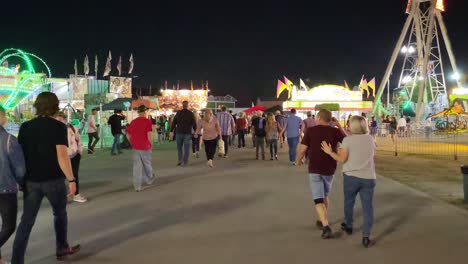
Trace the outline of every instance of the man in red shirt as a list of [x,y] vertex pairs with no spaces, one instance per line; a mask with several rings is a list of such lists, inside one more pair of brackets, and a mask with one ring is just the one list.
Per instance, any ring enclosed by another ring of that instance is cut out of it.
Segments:
[[151,120],[147,118],[146,107],[142,105],[138,107],[139,117],[133,120],[127,129],[127,136],[131,144],[133,151],[133,181],[135,190],[138,192],[142,190],[142,181],[144,180],[146,184],[150,185],[154,183],[155,177],[153,173],[152,164],[152,124]]
[[[340,124],[332,116],[331,112],[327,110],[320,110],[317,115],[316,126],[308,128],[298,150],[297,157],[297,164],[302,165],[304,156],[308,150],[309,154],[309,175],[310,185],[314,200],[316,210],[320,220],[316,223],[322,230],[322,238],[327,239],[332,237],[332,231],[328,222],[328,214],[327,210],[329,205],[328,197],[332,186],[333,176],[335,172],[337,164],[335,160],[325,153],[322,149],[321,143],[324,141],[329,142],[335,151],[346,135]],[[337,124],[338,129],[329,125],[332,121]]]

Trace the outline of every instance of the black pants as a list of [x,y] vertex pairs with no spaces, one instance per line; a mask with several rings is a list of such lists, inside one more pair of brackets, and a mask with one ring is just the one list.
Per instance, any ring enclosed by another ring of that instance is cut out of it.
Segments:
[[195,153],[199,152],[200,148],[200,139],[201,135],[197,135],[199,136],[197,137],[196,138],[192,136],[192,149],[193,153]]
[[54,217],[54,226],[56,238],[56,245],[57,251],[62,251],[69,247],[67,239],[68,222],[66,206],[67,206],[67,190],[64,179],[58,179],[45,182],[33,182],[27,181],[24,190],[24,208],[20,223],[17,230],[15,240],[13,246],[12,263],[17,264],[24,264],[25,260],[24,259],[31,231],[35,223],[37,215],[44,197],[46,197],[50,204],[51,205]]
[[[89,138],[88,145],[88,149],[90,150],[94,150],[94,149],[96,145],[100,139],[100,138],[97,132],[93,132],[95,133],[88,133],[88,140]],[[93,144],[93,139],[95,139],[94,143]]]
[[[6,194],[0,194],[0,212],[2,220],[2,227],[0,233],[0,249],[5,244],[14,232],[16,227],[17,211],[17,193],[8,193]],[[0,252],[0,259],[2,258],[1,251]]]
[[76,195],[80,194],[79,193],[79,171],[81,156],[82,155],[78,154],[76,156],[71,159],[71,164],[74,177],[76,181]]
[[238,145],[239,149],[241,147],[245,147],[245,135],[247,131],[244,129],[239,129],[238,131],[237,129],[238,137]]
[[216,152],[217,146],[217,139],[212,139],[214,140],[204,140],[205,150],[207,158],[207,160],[213,160],[214,156]]
[[222,138],[224,142],[225,157],[226,156],[228,155],[229,145],[229,141],[230,135],[223,135]]

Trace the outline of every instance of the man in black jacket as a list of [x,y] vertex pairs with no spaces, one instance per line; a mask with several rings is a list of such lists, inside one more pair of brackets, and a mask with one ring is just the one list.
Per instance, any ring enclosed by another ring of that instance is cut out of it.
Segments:
[[126,119],[126,117],[122,114],[122,110],[118,109],[114,109],[114,115],[113,115],[109,118],[108,123],[111,127],[111,132],[114,137],[114,141],[111,152],[111,156],[112,155],[122,154],[121,147],[122,125],[122,121]]
[[171,130],[170,128],[171,135],[176,130],[176,139],[178,154],[178,166],[183,165],[187,165],[189,156],[189,149],[191,145],[192,135],[197,128],[194,114],[188,110],[188,102],[184,100],[183,105],[183,109],[176,114],[171,125]]

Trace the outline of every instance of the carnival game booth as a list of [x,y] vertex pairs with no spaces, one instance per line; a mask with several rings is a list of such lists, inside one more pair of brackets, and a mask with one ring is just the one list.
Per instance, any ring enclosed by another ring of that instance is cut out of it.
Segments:
[[342,120],[346,119],[348,115],[359,115],[362,113],[367,113],[372,111],[373,105],[372,101],[364,101],[362,93],[360,90],[351,90],[342,86],[334,85],[322,85],[306,90],[299,90],[293,89],[291,99],[283,103],[283,108],[285,111],[289,111],[293,108],[297,110],[299,116],[304,117],[307,111],[317,112],[321,105],[339,105],[339,110],[331,109],[334,116]]

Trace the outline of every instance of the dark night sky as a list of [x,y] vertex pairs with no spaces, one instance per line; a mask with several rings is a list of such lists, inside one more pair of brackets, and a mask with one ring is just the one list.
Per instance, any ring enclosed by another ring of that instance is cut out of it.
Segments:
[[[154,88],[160,88],[165,81],[186,80],[187,86],[191,80],[210,80],[210,88],[215,95],[231,94],[245,104],[257,97],[273,97],[276,89],[276,80],[284,74],[294,81],[301,77],[311,86],[326,83],[342,84],[345,79],[351,84],[356,85],[362,75],[381,78],[406,18],[404,11],[406,0],[367,0],[345,1],[332,0],[284,1],[251,1],[247,2],[233,1],[206,2],[202,1],[156,1],[152,4],[140,4],[136,1],[119,2],[89,1],[47,1],[23,2],[13,5],[13,1],[2,3],[0,48],[15,47],[35,53],[47,61],[56,77],[64,77],[73,72],[73,63],[75,58],[82,60],[85,54],[90,54],[92,70],[95,53],[99,54],[101,76],[109,48],[113,53],[114,74],[118,55],[124,56],[124,70],[126,70],[128,58],[133,51],[135,59],[136,86],[147,88],[151,83]],[[444,14],[459,66],[463,70],[468,71],[468,34],[465,33],[468,25],[467,6],[466,1],[446,0],[447,10]]]

